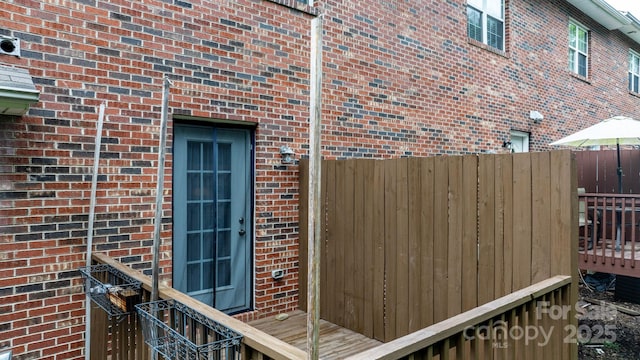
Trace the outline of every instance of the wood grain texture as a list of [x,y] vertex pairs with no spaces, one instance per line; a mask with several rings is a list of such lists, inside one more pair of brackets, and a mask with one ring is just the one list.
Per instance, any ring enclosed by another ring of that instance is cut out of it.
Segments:
[[[337,325],[321,319],[320,326],[320,356],[324,359],[343,359],[347,357],[380,345],[382,343]],[[283,321],[278,321],[273,317],[269,317],[249,322],[249,324],[259,330],[269,334],[303,351],[306,351],[305,314],[299,310],[288,314],[288,318]]]
[[575,232],[571,224],[572,211],[571,160],[570,153],[541,153],[537,154],[509,154],[417,159],[328,161],[325,166],[328,177],[323,179],[325,229],[322,285],[322,312],[325,319],[381,340],[387,341],[440,321],[557,274],[572,274],[562,257],[570,258],[571,238]]

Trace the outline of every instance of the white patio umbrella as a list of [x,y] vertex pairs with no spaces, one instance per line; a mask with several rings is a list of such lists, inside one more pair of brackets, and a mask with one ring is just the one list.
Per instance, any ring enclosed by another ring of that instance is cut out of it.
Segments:
[[616,116],[603,120],[598,123],[552,143],[549,145],[562,145],[580,147],[597,146],[595,145],[608,146],[616,145],[617,149],[617,160],[618,190],[622,194],[622,171],[620,159],[620,145],[640,145],[640,121],[629,117],[621,116]]

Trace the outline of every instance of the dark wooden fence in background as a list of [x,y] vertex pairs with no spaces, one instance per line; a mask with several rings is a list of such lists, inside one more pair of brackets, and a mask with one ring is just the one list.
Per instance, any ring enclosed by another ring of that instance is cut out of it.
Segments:
[[[576,157],[578,182],[578,186],[586,189],[587,193],[618,193],[617,172],[617,156],[615,150],[602,150],[600,151],[575,151]],[[626,194],[640,194],[640,150],[621,150],[621,166],[623,170],[623,192]]]
[[[392,340],[556,275],[575,276],[577,268],[577,181],[574,155],[569,150],[556,152],[379,160],[355,160],[322,161],[322,203],[321,318],[382,341]],[[308,162],[301,163],[300,241],[300,307],[306,309],[306,271]],[[572,304],[578,299],[575,284],[566,302]]]

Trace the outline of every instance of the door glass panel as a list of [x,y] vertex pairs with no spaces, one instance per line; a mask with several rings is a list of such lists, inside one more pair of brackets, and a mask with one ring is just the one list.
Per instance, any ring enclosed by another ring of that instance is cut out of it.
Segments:
[[203,216],[202,220],[203,224],[202,229],[205,230],[210,230],[214,229],[215,221],[215,215],[214,213],[215,209],[214,205],[215,206],[213,202],[208,202],[203,204]]
[[231,144],[225,143],[218,143],[218,171],[222,171],[226,170],[227,171],[231,170]]
[[201,187],[200,184],[200,174],[197,172],[193,173],[188,173],[187,176],[187,188],[189,189],[187,193],[187,200],[198,200],[200,196],[199,192]]
[[214,234],[213,230],[203,233],[202,250],[203,255],[202,257],[206,259],[209,259],[213,258],[214,235]]
[[187,231],[200,230],[200,203],[187,204]]
[[203,200],[214,200],[214,177],[213,172],[206,172],[208,173],[203,173],[202,178],[202,186],[201,195]]
[[229,173],[219,173],[218,178],[218,195],[220,199],[224,199],[226,200],[231,198],[231,174]]
[[218,243],[217,241],[218,247],[218,252],[217,253],[218,257],[227,257],[231,255],[230,250],[230,230],[226,230],[224,231],[219,231],[218,234]]
[[212,289],[213,287],[213,261],[207,261],[203,262],[203,271],[204,269],[202,276],[203,280],[202,289]]
[[202,159],[202,169],[204,170],[208,170],[210,171],[214,169],[214,164],[213,143],[211,142],[203,142],[202,145],[202,154],[203,152]]
[[225,259],[223,260],[218,260],[218,270],[217,285],[218,287],[227,286],[231,284],[230,260],[231,259]]
[[201,142],[189,141],[187,145],[187,170],[196,170],[200,169],[201,156]]
[[197,291],[201,289],[200,282],[200,263],[196,263],[192,264],[187,264],[187,291],[191,292],[193,291]]
[[187,235],[187,261],[194,261],[200,259],[200,233],[191,233]]
[[230,228],[230,221],[231,223],[230,215],[230,211],[231,203],[227,201],[223,202],[222,201],[218,203],[218,227],[221,229],[226,229]]

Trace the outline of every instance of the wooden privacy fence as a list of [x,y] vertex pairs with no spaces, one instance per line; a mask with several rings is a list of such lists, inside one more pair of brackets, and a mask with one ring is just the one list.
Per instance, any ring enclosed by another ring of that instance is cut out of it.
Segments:
[[[577,167],[578,187],[585,188],[587,193],[618,193],[617,158],[617,151],[614,149],[610,150],[586,151],[575,151]],[[621,152],[621,165],[623,173],[622,182],[624,194],[640,194],[640,151],[636,150],[624,149]]]
[[[577,268],[577,189],[575,159],[569,150],[556,152],[399,159],[391,160],[325,160],[322,164],[322,182],[321,317],[326,320],[385,342],[411,333],[557,275],[575,276]],[[307,162],[301,162],[300,236],[301,240],[300,269],[306,269],[307,199]],[[306,271],[300,271],[300,307],[306,310]],[[570,286],[568,302],[572,304],[577,300],[577,287]]]

